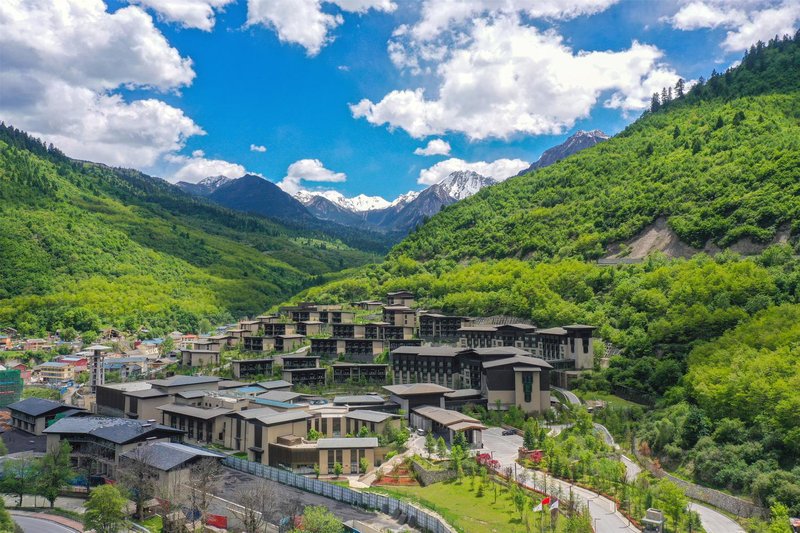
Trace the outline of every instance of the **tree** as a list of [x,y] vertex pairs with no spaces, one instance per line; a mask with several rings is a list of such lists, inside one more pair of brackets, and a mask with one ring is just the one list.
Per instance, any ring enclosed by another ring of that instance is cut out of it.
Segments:
[[10,513],[6,509],[4,502],[0,498],[0,531],[6,532],[17,531],[15,528],[15,524],[12,519]]
[[337,462],[334,465],[333,470],[334,474],[337,478],[342,474],[343,470],[343,466],[341,463]]
[[161,356],[165,356],[174,350],[175,346],[174,340],[171,336],[166,336],[163,340],[159,347],[159,352]]
[[447,457],[447,447],[443,437],[440,436],[437,441],[437,455],[442,459]]
[[676,82],[675,90],[675,94],[676,98],[680,98],[684,96],[685,92],[685,80],[681,78]]
[[137,518],[144,518],[142,513],[145,502],[153,497],[155,490],[155,485],[156,481],[153,475],[153,469],[150,465],[153,447],[147,446],[139,446],[131,452],[132,457],[126,457],[121,460],[118,469],[119,478],[121,485],[129,491],[136,505],[136,514]]
[[536,448],[536,437],[532,428],[531,425],[527,425],[524,432],[523,439],[523,444],[524,448],[528,450],[532,450]]
[[272,483],[257,483],[238,489],[235,493],[235,500],[239,505],[231,508],[231,512],[241,521],[245,531],[249,533],[259,533],[264,531],[271,517],[278,509],[277,503],[278,496]]
[[209,333],[212,329],[212,325],[210,321],[206,318],[202,318],[198,323],[198,332],[202,334],[203,333]]
[[302,532],[309,533],[341,533],[345,530],[341,521],[326,508],[322,506],[307,506],[302,516]]
[[4,456],[8,454],[8,450],[6,445],[4,441],[1,438],[0,440],[0,456]]
[[429,458],[431,457],[436,450],[436,443],[433,437],[432,433],[428,432],[426,436],[425,443],[425,449],[427,453]]
[[216,459],[207,458],[197,461],[190,469],[189,477],[191,487],[190,500],[193,508],[200,512],[201,525],[205,526],[209,507],[212,499],[213,493],[220,483],[221,469],[220,462]]
[[686,508],[688,501],[686,497],[679,487],[670,481],[665,479],[661,479],[657,487],[657,498],[661,503],[665,512],[672,518],[673,522],[672,527],[673,531],[677,532],[681,516]]
[[775,503],[770,507],[771,514],[771,518],[769,526],[768,533],[792,533],[792,528],[790,527],[788,507],[780,503]]
[[33,460],[29,458],[22,458],[20,459],[10,459],[4,462],[3,467],[3,476],[0,482],[0,491],[5,494],[9,494],[18,498],[17,507],[21,507],[24,494],[32,494],[35,490],[36,473],[35,464]]
[[654,92],[651,98],[650,112],[654,113],[656,112],[660,109],[661,105],[659,96],[658,92]]
[[362,474],[366,473],[369,469],[370,465],[369,461],[366,457],[362,457],[359,462],[359,464],[360,470]]
[[466,437],[463,431],[457,431],[453,439],[452,445],[453,447],[457,446],[464,450],[468,448],[468,445]]
[[370,433],[369,429],[366,425],[362,425],[357,435],[359,437],[368,437]]
[[64,439],[58,447],[45,454],[38,463],[38,467],[36,470],[37,492],[48,500],[52,509],[56,499],[59,495],[61,490],[75,475],[71,465],[71,445]]
[[85,515],[85,525],[87,529],[92,529],[99,533],[115,533],[121,530],[125,523],[124,507],[127,501],[120,492],[114,485],[106,484],[93,489],[85,506],[86,510]]

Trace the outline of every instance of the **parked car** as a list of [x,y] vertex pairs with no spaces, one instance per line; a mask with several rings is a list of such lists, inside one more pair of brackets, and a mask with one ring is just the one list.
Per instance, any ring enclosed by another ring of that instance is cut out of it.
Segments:
[[516,435],[516,430],[512,429],[507,429],[502,431],[502,435],[505,436]]
[[418,428],[417,430],[417,434],[423,436],[427,435],[426,434],[426,431],[422,428]]

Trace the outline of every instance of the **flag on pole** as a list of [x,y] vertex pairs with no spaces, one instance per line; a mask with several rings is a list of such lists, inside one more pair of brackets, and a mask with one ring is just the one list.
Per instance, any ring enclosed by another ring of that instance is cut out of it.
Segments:
[[560,501],[556,500],[554,501],[553,501],[550,507],[550,509],[551,511],[556,510],[559,508],[559,502]]
[[536,512],[540,512],[543,510],[543,506],[541,502],[538,505],[533,508],[533,511]]
[[543,505],[549,505],[551,502],[551,498],[549,497],[547,497],[543,499],[542,498],[541,503]]

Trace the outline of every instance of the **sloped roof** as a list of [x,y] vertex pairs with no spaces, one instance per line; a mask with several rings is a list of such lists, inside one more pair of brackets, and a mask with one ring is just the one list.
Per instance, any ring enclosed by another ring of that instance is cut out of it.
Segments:
[[465,429],[487,429],[479,420],[457,411],[445,409],[433,406],[424,406],[413,409],[413,412],[449,428],[455,431],[459,431]]
[[354,410],[345,414],[345,417],[352,419],[378,423],[398,416],[391,413],[368,410]]
[[389,385],[382,387],[391,393],[396,394],[401,396],[406,395],[414,395],[431,394],[453,392],[453,389],[431,383],[419,383],[415,384],[407,384]]
[[357,437],[353,438],[322,438],[317,441],[317,449],[338,449],[361,448],[374,448],[378,447],[378,439],[375,437]]
[[191,376],[177,375],[172,377],[164,379],[158,379],[150,381],[153,386],[164,387],[168,387],[192,385],[199,384],[219,382],[220,378],[212,376]]
[[289,411],[261,417],[257,418],[261,423],[268,426],[295,421],[304,420],[313,416],[312,414],[305,411],[296,410],[294,411]]
[[511,357],[493,361],[487,361],[482,363],[483,368],[487,369],[497,367],[504,366],[512,364],[519,365],[534,366],[544,368],[552,368],[552,366],[543,359],[520,355],[516,355]]
[[96,416],[87,416],[83,417],[76,417],[62,418],[44,430],[44,433],[53,434],[86,434],[118,444],[122,444],[137,440],[145,440],[150,434],[159,432],[167,434],[182,435],[183,431],[172,428],[159,424],[153,424],[137,420],[112,417]]
[[176,404],[167,404],[156,408],[160,410],[169,413],[179,414],[203,420],[208,420],[228,414],[232,411],[226,408],[203,408],[186,405]]
[[258,385],[266,390],[270,390],[287,387],[291,388],[293,386],[290,382],[283,380],[274,380],[272,381],[267,381],[259,382]]
[[132,460],[140,461],[156,469],[164,471],[168,471],[182,465],[188,461],[199,457],[206,458],[223,458],[224,455],[214,452],[177,443],[165,442],[156,442],[145,446],[136,448],[125,453],[121,456]]
[[39,398],[27,398],[8,405],[8,409],[18,411],[27,415],[37,417],[55,410],[69,408],[60,402],[52,400]]

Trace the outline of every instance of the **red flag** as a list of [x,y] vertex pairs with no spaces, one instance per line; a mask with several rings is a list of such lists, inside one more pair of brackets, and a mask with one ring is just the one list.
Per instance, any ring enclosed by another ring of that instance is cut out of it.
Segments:
[[549,505],[551,501],[550,497],[547,497],[543,499],[542,498],[541,503],[543,505]]

